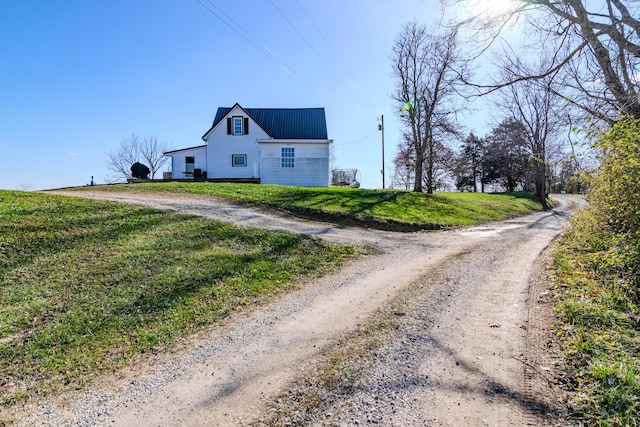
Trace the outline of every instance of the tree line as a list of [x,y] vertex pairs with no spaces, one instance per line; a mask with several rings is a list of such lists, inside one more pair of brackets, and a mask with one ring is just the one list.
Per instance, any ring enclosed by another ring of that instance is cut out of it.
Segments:
[[[544,162],[540,163],[533,154],[537,148],[527,137],[526,125],[512,118],[506,118],[487,135],[482,137],[470,132],[455,150],[439,142],[433,144],[433,156],[429,155],[428,161],[432,163],[432,178],[429,182],[425,175],[422,176],[422,184],[426,189],[430,182],[433,190],[454,190],[466,192],[503,191],[513,192],[519,190],[534,191],[536,187],[536,174],[539,167],[544,167],[545,190],[553,192],[583,193],[587,187],[586,180],[580,173],[583,169],[576,158],[567,155],[561,151],[548,152]],[[407,144],[401,144],[393,163],[394,169],[392,183],[392,187],[407,190],[414,188],[415,158],[411,149]]]
[[[582,168],[575,155],[575,144],[570,135],[572,130],[594,126],[611,126],[627,115],[640,120],[639,76],[640,40],[640,4],[634,1],[608,0],[599,3],[576,0],[513,0],[511,8],[493,16],[476,14],[430,28],[415,21],[406,24],[396,39],[391,54],[392,74],[396,84],[393,100],[404,129],[394,162],[393,184],[397,187],[430,192],[439,187],[454,186],[460,190],[481,191],[489,185],[512,191],[519,188],[531,189],[542,202],[550,190],[584,191],[577,174]],[[471,101],[478,97],[490,98],[495,117],[502,119],[487,136],[479,137],[465,130],[461,123]],[[491,78],[474,76],[479,61],[490,61],[494,71]],[[516,43],[503,34],[516,28],[528,35],[522,43]],[[468,0],[442,0],[441,5],[446,8],[468,6]]]

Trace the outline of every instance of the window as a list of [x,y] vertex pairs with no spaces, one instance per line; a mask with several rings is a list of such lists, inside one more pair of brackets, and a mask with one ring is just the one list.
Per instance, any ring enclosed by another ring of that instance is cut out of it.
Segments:
[[233,117],[233,134],[236,135],[240,135],[244,132],[242,132],[243,122],[242,117]]
[[249,133],[249,121],[248,117],[235,116],[233,117],[227,117],[227,135],[245,135]]
[[284,168],[293,168],[294,166],[294,160],[295,155],[294,148],[292,147],[283,147],[281,150],[281,167]]
[[232,166],[235,167],[246,167],[247,165],[247,158],[246,154],[233,154],[232,157]]
[[194,173],[195,161],[195,157],[191,156],[186,156],[185,161],[185,173],[188,174],[192,174]]

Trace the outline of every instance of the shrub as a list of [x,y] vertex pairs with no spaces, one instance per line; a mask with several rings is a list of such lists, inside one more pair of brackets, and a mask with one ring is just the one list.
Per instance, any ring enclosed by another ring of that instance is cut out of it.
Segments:
[[640,123],[632,119],[627,119],[618,123],[606,132],[600,134],[596,145],[602,152],[602,165],[599,173],[595,178],[589,200],[591,205],[601,216],[606,224],[611,227],[611,232],[635,232],[640,224],[640,198],[636,195],[640,194]]
[[147,179],[150,172],[150,168],[145,165],[138,162],[136,162],[130,167],[133,178],[142,179]]
[[558,307],[563,327],[559,334],[565,337],[564,350],[567,361],[567,372],[575,372],[566,382],[577,392],[574,408],[577,414],[589,425],[640,425],[640,376],[640,337],[637,330],[640,325],[640,282],[638,272],[640,268],[640,172],[640,122],[632,119],[624,119],[606,131],[599,133],[595,146],[601,151],[601,168],[591,181],[591,190],[588,196],[589,205],[573,220],[574,228],[564,236],[556,258],[556,273],[563,290],[562,301]]

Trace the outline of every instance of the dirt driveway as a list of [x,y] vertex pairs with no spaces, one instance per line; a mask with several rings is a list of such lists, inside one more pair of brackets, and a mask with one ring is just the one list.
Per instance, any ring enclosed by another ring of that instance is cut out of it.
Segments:
[[404,296],[406,303],[393,338],[369,357],[373,359],[353,393],[319,412],[309,425],[354,425],[375,424],[393,426],[452,425],[541,425],[553,421],[545,414],[556,410],[546,395],[549,359],[544,355],[544,317],[549,311],[541,303],[546,292],[536,279],[544,250],[563,229],[579,201],[568,196],[556,197],[560,205],[554,210],[464,230],[410,233],[381,232],[310,222],[197,197],[75,192],[71,194],[173,210],[245,225],[304,233],[328,240],[377,247],[380,254],[365,256],[334,274],[315,281],[257,310],[232,316],[230,320],[183,343],[179,352],[151,360],[101,381],[90,390],[65,394],[52,401],[33,403],[23,415],[24,425],[174,425],[243,426],[266,418],[274,400],[322,354],[331,351],[338,339],[374,318],[388,303]]

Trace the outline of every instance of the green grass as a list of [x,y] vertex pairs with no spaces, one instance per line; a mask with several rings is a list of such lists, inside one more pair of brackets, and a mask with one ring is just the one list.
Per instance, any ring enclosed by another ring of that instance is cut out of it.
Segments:
[[206,219],[115,203],[44,194],[0,191],[0,406],[20,402],[63,388],[81,388],[99,374],[116,370],[142,354],[162,350],[179,339],[217,321],[244,306],[259,303],[278,293],[296,286],[304,277],[322,275],[358,253],[355,247],[329,244],[307,236],[240,228]]
[[614,126],[591,130],[593,148],[599,153],[599,168],[589,178],[588,205],[573,220],[573,227],[561,241],[556,260],[557,283],[560,288],[558,311],[563,323],[557,332],[563,336],[568,373],[568,384],[578,393],[574,403],[580,425],[640,426],[640,197],[640,124],[636,118],[621,118]]
[[[81,388],[101,374],[117,370],[144,353],[161,351],[186,336],[229,315],[243,306],[257,304],[300,283],[304,277],[321,275],[356,255],[360,250],[289,233],[240,228],[207,219],[122,204],[45,194],[0,191],[0,405],[19,403],[62,388]],[[267,207],[300,216],[380,228],[407,230],[430,229],[470,225],[542,209],[528,194],[502,194],[440,193],[434,196],[409,192],[203,183],[173,183],[91,187],[91,191],[118,191],[186,193]]]
[[[567,384],[576,394],[573,407],[576,416],[588,425],[615,426],[640,425],[640,315],[640,310],[638,306],[637,269],[620,268],[634,252],[636,257],[640,248],[623,248],[613,238],[607,242],[595,241],[593,232],[586,234],[579,227],[567,233],[561,241],[556,255],[555,280],[561,290],[557,296],[559,302],[557,309],[562,323],[556,327],[562,339],[566,360]],[[584,222],[587,215],[583,214],[578,220]]]
[[254,204],[313,219],[321,219],[338,223],[360,225],[374,228],[407,231],[426,229],[437,229],[473,225],[489,221],[503,219],[542,209],[541,205],[528,193],[489,194],[485,193],[437,193],[432,195],[404,191],[333,188],[308,188],[272,185],[168,182],[115,185],[92,187],[94,191],[167,192],[207,196],[239,202]]

